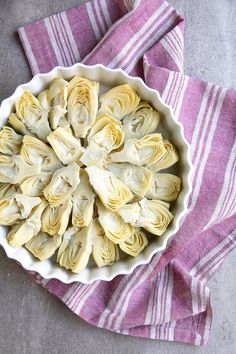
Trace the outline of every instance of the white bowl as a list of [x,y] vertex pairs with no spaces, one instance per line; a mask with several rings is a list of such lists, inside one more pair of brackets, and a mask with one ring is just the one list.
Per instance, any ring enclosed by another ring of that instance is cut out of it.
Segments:
[[109,69],[100,64],[92,66],[86,66],[79,63],[67,68],[63,67],[56,67],[48,73],[42,74],[37,74],[32,80],[25,84],[18,86],[13,95],[3,101],[0,107],[0,125],[6,124],[8,117],[14,109],[14,103],[17,97],[21,95],[23,91],[28,90],[37,95],[46,88],[52,79],[57,76],[61,76],[66,79],[69,79],[75,75],[80,75],[92,80],[100,81],[101,85],[101,90],[104,91],[108,88],[119,84],[126,83],[133,87],[142,98],[150,102],[162,115],[161,123],[158,129],[166,137],[177,147],[180,155],[180,160],[172,171],[182,178],[182,189],[173,209],[175,217],[170,226],[162,237],[153,237],[144,251],[137,258],[127,257],[122,259],[110,266],[101,268],[97,268],[92,261],[85,270],[79,274],[74,274],[58,266],[54,260],[52,259],[41,262],[36,260],[24,247],[18,248],[11,247],[6,240],[7,228],[0,225],[0,243],[4,249],[8,257],[17,260],[27,270],[38,272],[43,277],[48,279],[55,278],[60,280],[65,283],[70,283],[76,281],[87,283],[97,280],[110,280],[120,274],[126,274],[130,273],[139,265],[148,263],[154,254],[162,251],[166,249],[172,236],[178,231],[181,219],[187,211],[187,201],[191,188],[190,177],[192,169],[189,154],[190,147],[185,139],[182,125],[175,119],[171,107],[165,104],[157,91],[148,88],[140,78],[128,76],[122,69]]

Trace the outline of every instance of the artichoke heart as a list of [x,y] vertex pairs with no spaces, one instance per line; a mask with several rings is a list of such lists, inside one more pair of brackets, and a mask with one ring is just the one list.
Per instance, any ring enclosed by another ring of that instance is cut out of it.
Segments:
[[146,194],[146,198],[151,199],[159,199],[167,202],[171,202],[176,200],[180,191],[181,187],[181,180],[182,179],[177,176],[171,174],[159,173],[153,173],[153,177],[151,181],[151,184]]
[[19,118],[26,126],[31,132],[38,136],[39,139],[46,141],[47,137],[51,131],[48,120],[48,112],[42,107],[37,98],[33,96],[31,92],[25,91],[21,96],[17,98],[15,103],[16,113]]
[[63,235],[66,230],[68,225],[72,207],[72,203],[70,198],[68,198],[64,203],[58,206],[53,208],[48,205],[44,212],[42,216],[42,230],[50,235],[56,235],[54,234]]
[[114,176],[111,172],[96,166],[90,166],[86,168],[87,174],[88,172],[90,182],[98,195],[104,206],[113,211],[117,211],[121,207],[125,205],[133,196],[133,195],[129,189],[124,183]]
[[88,80],[88,79],[76,76],[69,82],[68,91],[68,121],[72,126],[76,137],[80,137],[84,138],[87,134],[88,131],[92,126],[96,118],[98,106],[98,101],[99,83],[97,82]]
[[117,245],[110,241],[110,239],[106,237],[104,230],[101,226],[98,220],[98,218],[94,218],[96,219],[93,219],[92,224],[94,235],[92,250],[92,255],[94,260],[96,264],[99,268],[101,267],[110,265],[115,262],[119,260],[119,250]]
[[108,153],[109,153],[113,150],[118,148],[122,144],[123,138],[123,134],[122,130],[120,126],[113,123],[108,123],[102,130],[91,137],[88,146],[85,151],[82,157],[81,156],[81,160],[86,166],[100,164],[102,159],[104,159]]
[[22,140],[23,139],[22,135],[17,134],[11,127],[5,126],[0,130],[0,153],[8,155],[16,155],[20,153]]
[[79,162],[79,160],[84,151],[84,149],[81,145],[80,140],[76,139],[73,135],[64,129],[60,127],[59,127],[48,136],[48,140],[59,159],[64,163],[62,164],[69,164],[75,161],[75,162]]
[[45,143],[34,137],[29,136],[25,135],[23,139],[23,143],[21,151],[21,155],[28,164],[32,166],[33,165],[40,165],[42,170],[42,171],[51,172],[56,170],[62,166],[61,162],[60,162],[52,148]]
[[43,91],[39,94],[37,98],[42,107],[48,112],[50,111],[51,107],[50,108],[50,103],[48,97],[48,90],[45,90]]
[[149,188],[151,183],[152,177],[152,172],[146,168],[133,165],[129,163],[111,163],[107,165],[108,170],[109,170],[118,178],[127,185],[128,188],[136,195],[140,197],[143,197]]
[[48,259],[53,256],[55,252],[60,246],[62,241],[62,236],[60,235],[56,235],[50,236],[46,233],[41,231],[29,241],[25,244],[25,247],[37,258],[42,261]]
[[8,183],[15,184],[20,183],[26,178],[33,175],[39,174],[41,170],[39,166],[31,166],[26,163],[22,157],[22,156],[18,155],[12,156],[0,155],[0,182],[4,183]]
[[10,245],[14,247],[18,247],[22,246],[36,235],[37,235],[41,228],[41,216],[47,204],[45,200],[42,200],[40,204],[34,208],[28,219],[23,221],[18,224],[14,225],[10,231],[7,236],[7,239]]
[[135,229],[134,233],[127,239],[119,243],[119,247],[120,247],[122,251],[133,257],[137,257],[144,249],[148,244],[148,240],[144,232],[139,229]]
[[4,199],[5,198],[13,195],[17,193],[19,193],[18,188],[16,185],[8,183],[0,183],[0,199]]
[[50,172],[42,172],[38,175],[26,178],[20,185],[20,188],[23,194],[24,195],[33,197],[40,196],[44,193],[43,192],[44,188],[48,185],[52,177],[52,173]]
[[112,115],[120,120],[125,116],[135,110],[138,105],[140,101],[140,98],[130,85],[125,84],[114,87],[101,96],[100,99],[101,106],[98,113],[101,114],[107,113]]
[[165,149],[163,141],[161,134],[151,134],[139,139],[128,139],[125,143],[123,148],[121,151],[110,154],[111,160],[114,162],[128,162],[135,165],[140,166],[147,166],[161,159],[165,153]]
[[87,136],[88,141],[90,141],[93,136],[98,133],[105,128],[107,124],[113,123],[117,125],[121,128],[122,128],[122,124],[119,120],[112,116],[107,114],[100,115],[102,116],[97,117],[94,123]]
[[62,108],[60,107],[62,106],[55,106],[50,110],[49,117],[50,125],[52,129],[52,130],[56,130],[59,127],[61,127],[65,129],[69,132],[71,132],[70,125],[65,116],[65,114],[68,112]]
[[138,202],[131,204],[126,205],[119,210],[119,214],[120,214],[124,221],[136,227],[141,227],[145,229],[151,233],[155,235],[161,236],[165,231],[173,218],[172,214],[169,210],[169,204],[165,202],[158,200],[148,200],[144,198]]
[[170,167],[179,161],[179,156],[175,148],[168,140],[164,140],[164,144],[165,152],[162,157],[155,162],[153,162],[147,167],[150,169],[154,172],[157,172],[161,170],[166,169]]
[[28,135],[35,136],[25,125],[19,118],[15,113],[13,113],[9,116],[8,121],[8,123],[17,131],[23,135]]
[[5,225],[11,225],[15,223],[20,220],[25,219],[29,216],[31,212],[34,207],[41,203],[41,199],[37,197],[30,197],[24,196],[21,194],[15,194],[11,196],[0,200],[0,224]]
[[92,253],[92,249],[94,234],[92,231],[91,223],[89,226],[81,229],[74,227],[68,229],[63,236],[63,240],[58,252],[57,258],[57,262],[63,267],[70,270],[75,273],[79,273],[83,271],[87,265],[91,254]]
[[80,182],[78,186],[74,192],[72,197],[73,205],[72,218],[72,222],[73,226],[83,227],[89,225],[92,219],[93,215],[95,196],[94,192],[89,182],[88,176],[85,170],[81,168],[80,173]]
[[98,220],[105,232],[105,234],[113,243],[117,244],[122,241],[127,239],[128,238],[133,234],[134,230],[134,228],[129,224],[124,222],[124,221],[121,217],[121,216],[105,208],[101,202],[97,202],[98,214]]
[[153,109],[149,103],[145,101],[141,101],[133,112],[132,112],[123,119],[123,128],[124,132],[125,140],[133,138],[141,138],[148,134],[153,133],[156,129],[159,123],[160,119],[160,113]]
[[58,170],[54,173],[50,183],[46,186],[43,192],[44,196],[48,201],[51,207],[56,207],[63,203],[70,197],[77,187],[80,181],[79,172],[80,168],[75,162],[69,165]]
[[68,87],[68,82],[61,77],[55,77],[50,83],[49,88],[47,93],[48,99],[48,100],[53,107],[58,106],[65,110],[67,107]]

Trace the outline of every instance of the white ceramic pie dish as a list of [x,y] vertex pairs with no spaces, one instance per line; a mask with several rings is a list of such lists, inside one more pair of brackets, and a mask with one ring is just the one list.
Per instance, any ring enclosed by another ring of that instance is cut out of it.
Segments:
[[99,81],[101,85],[101,90],[105,91],[108,87],[112,87],[123,83],[127,83],[133,87],[142,98],[150,102],[162,115],[161,123],[158,130],[175,145],[179,152],[180,156],[180,161],[171,170],[182,178],[182,189],[178,198],[172,210],[175,218],[162,237],[154,236],[144,251],[138,257],[134,258],[128,256],[122,259],[110,266],[101,268],[97,268],[93,262],[90,262],[87,268],[81,274],[74,274],[58,266],[54,260],[39,261],[30,254],[28,250],[23,247],[17,248],[11,247],[6,240],[7,228],[0,225],[0,244],[4,249],[8,257],[17,261],[27,270],[38,272],[41,276],[48,279],[55,278],[65,283],[69,283],[77,281],[85,283],[90,283],[96,280],[110,280],[120,274],[126,274],[130,273],[139,265],[148,263],[154,254],[162,251],[166,249],[173,235],[178,231],[181,219],[187,211],[187,201],[191,188],[191,177],[192,167],[189,153],[190,147],[185,138],[182,125],[175,119],[171,107],[165,104],[157,91],[148,88],[140,78],[128,76],[122,69],[109,69],[100,64],[92,66],[86,66],[82,64],[76,64],[68,68],[62,67],[56,67],[48,73],[35,75],[32,80],[25,84],[18,86],[13,95],[3,101],[0,107],[0,126],[6,124],[9,115],[14,109],[14,103],[17,97],[21,95],[23,91],[28,90],[37,95],[46,88],[52,79],[57,76],[61,76],[66,79],[69,79],[75,75],[80,75],[93,80]]

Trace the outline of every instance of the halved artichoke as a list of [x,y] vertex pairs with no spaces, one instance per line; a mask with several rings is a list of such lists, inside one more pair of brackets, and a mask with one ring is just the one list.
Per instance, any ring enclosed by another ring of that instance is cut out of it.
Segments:
[[136,166],[129,163],[111,163],[107,165],[108,170],[110,171],[118,178],[127,185],[128,188],[136,195],[140,197],[143,197],[150,187],[151,182],[152,178],[152,172],[146,168],[140,166]]
[[100,224],[103,228],[107,237],[113,242],[116,244],[128,238],[133,234],[134,230],[134,228],[129,224],[124,222],[124,221],[121,217],[121,216],[105,208],[101,202],[97,201],[96,206],[97,204],[98,212],[98,219]]
[[85,151],[82,157],[81,156],[81,160],[86,166],[93,165],[97,165],[101,164],[101,160],[103,160],[107,154],[113,150],[118,148],[122,144],[123,138],[123,134],[122,130],[120,126],[114,123],[109,123],[101,130],[90,138],[88,146]]
[[98,106],[98,101],[99,83],[97,82],[88,80],[88,79],[76,76],[69,82],[68,91],[68,121],[72,126],[76,137],[80,137],[84,138],[94,122],[96,117]]
[[24,195],[33,197],[40,196],[44,193],[43,192],[44,188],[48,185],[52,177],[52,173],[50,172],[41,172],[40,174],[30,177],[26,178],[20,185],[20,188],[23,194]]
[[7,237],[9,244],[14,247],[19,247],[23,245],[30,240],[36,235],[37,235],[41,228],[41,217],[42,213],[47,205],[47,203],[43,199],[40,204],[33,209],[31,214],[28,219],[23,221],[18,224],[14,225],[8,234]]
[[56,250],[60,247],[62,240],[62,236],[60,235],[56,235],[50,236],[46,233],[45,233],[41,231],[29,241],[25,244],[25,247],[37,258],[42,261],[48,259],[53,256]]
[[48,89],[47,89],[43,91],[38,95],[38,97],[37,98],[42,107],[48,112],[49,112],[51,108],[50,103],[48,97]]
[[173,218],[172,214],[169,210],[169,204],[165,202],[157,200],[148,200],[144,198],[138,202],[131,204],[126,205],[119,210],[119,213],[125,222],[130,224],[136,227],[142,227],[148,231],[155,235],[161,236],[165,231]]
[[23,142],[21,151],[21,155],[28,164],[32,166],[35,165],[41,166],[42,171],[51,172],[56,170],[62,166],[61,162],[60,162],[52,148],[45,143],[38,139],[34,137],[29,136],[25,135],[23,139]]
[[4,155],[0,155],[0,182],[5,183],[9,183],[14,184],[21,183],[24,179],[33,175],[39,174],[41,170],[40,166],[32,166],[28,165],[20,155],[10,156]]
[[92,222],[93,231],[94,235],[92,250],[92,252],[93,258],[96,264],[99,268],[105,266],[110,265],[119,259],[119,251],[118,246],[109,240],[106,236],[104,230],[101,226],[98,220],[98,218],[94,218]]
[[9,116],[8,121],[8,123],[17,131],[23,135],[28,135],[35,136],[17,116],[15,113],[13,113]]
[[65,110],[67,107],[68,87],[68,82],[61,77],[55,77],[50,83],[49,88],[47,94],[49,103],[50,103],[52,107],[59,106],[63,109]]
[[114,176],[111,172],[96,166],[90,166],[86,168],[87,174],[88,172],[90,182],[104,205],[104,206],[113,211],[117,211],[121,207],[125,205],[133,196],[129,189],[124,183]]
[[144,249],[148,244],[148,240],[144,232],[139,229],[135,229],[134,233],[127,239],[119,243],[119,247],[120,247],[122,251],[128,254],[133,257],[137,257]]
[[41,198],[35,197],[30,197],[24,196],[21,194],[15,194],[11,196],[0,200],[0,224],[5,225],[11,225],[15,223],[20,220],[25,219],[29,216],[33,208],[41,203]]
[[120,120],[125,116],[130,113],[136,108],[140,101],[140,98],[130,85],[124,84],[115,87],[111,89],[101,96],[100,99],[101,106],[99,110],[100,115],[108,113]]
[[149,199],[159,199],[167,202],[171,202],[176,200],[180,191],[181,187],[181,178],[172,174],[158,173],[153,173],[151,184],[145,196]]
[[73,226],[81,227],[88,226],[92,220],[94,207],[95,195],[93,190],[89,182],[88,176],[85,170],[81,168],[80,173],[80,182],[78,186],[74,192],[73,191],[72,199],[73,203],[72,218],[72,222]]
[[42,231],[47,233],[50,235],[63,235],[67,228],[72,208],[72,205],[71,198],[68,198],[64,203],[58,206],[53,208],[48,205],[44,212],[42,216]]
[[23,139],[22,135],[17,134],[12,128],[7,126],[3,126],[3,127],[0,131],[0,153],[8,155],[15,155],[20,153],[22,140]]
[[154,172],[157,172],[161,170],[166,169],[170,167],[179,161],[179,156],[175,148],[168,140],[164,140],[164,144],[165,152],[161,158],[155,162],[151,163],[148,167]]
[[125,140],[133,138],[141,138],[148,134],[153,133],[156,129],[159,123],[160,119],[160,113],[155,110],[147,101],[141,101],[138,105],[134,111],[133,111],[123,119],[123,128]]
[[57,262],[63,267],[70,270],[75,273],[80,273],[86,267],[92,252],[92,247],[94,235],[92,231],[91,224],[89,226],[81,229],[75,228],[77,227],[69,228],[64,234],[62,243],[59,249],[57,257]]
[[166,149],[165,151],[163,140],[161,134],[151,134],[147,135],[140,139],[128,139],[125,143],[123,148],[121,151],[110,154],[111,160],[114,162],[128,162],[135,165],[140,166],[147,166],[161,159],[165,153]]
[[19,193],[18,188],[16,185],[8,183],[0,183],[0,199],[2,199],[13,195],[17,193]]
[[69,132],[72,132],[70,126],[70,125],[65,116],[65,114],[68,112],[60,107],[62,106],[55,106],[50,110],[49,117],[50,125],[52,130],[56,130],[58,127],[62,127],[63,128]]
[[64,163],[62,164],[69,164],[75,161],[75,162],[79,162],[79,160],[85,149],[81,146],[80,140],[75,138],[73,135],[64,129],[60,127],[59,127],[48,136],[48,140],[59,159]]
[[48,135],[51,131],[48,120],[48,112],[42,107],[37,98],[30,93],[31,92],[25,91],[21,96],[17,98],[15,102],[16,114],[31,132],[38,136],[39,139],[46,141]]
[[80,181],[79,172],[80,168],[75,162],[69,165],[58,170],[54,173],[50,183],[46,186],[43,192],[44,196],[48,201],[51,207],[56,207],[63,203],[70,197],[77,187]]
[[122,124],[119,120],[112,116],[107,114],[100,115],[102,116],[97,117],[93,125],[88,133],[87,138],[89,142],[93,136],[98,133],[105,128],[107,124],[113,123],[117,125],[121,128],[122,128]]

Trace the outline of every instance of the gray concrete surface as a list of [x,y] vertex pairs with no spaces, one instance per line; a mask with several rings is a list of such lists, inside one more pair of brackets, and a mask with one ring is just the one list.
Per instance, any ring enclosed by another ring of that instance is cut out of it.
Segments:
[[[235,251],[211,281],[214,317],[212,333],[209,344],[206,348],[197,348],[179,343],[170,343],[124,336],[116,334],[89,326],[77,317],[45,290],[27,277],[23,271],[0,250],[0,354],[99,354],[144,354],[160,353],[171,354],[175,353],[186,354],[198,353],[213,354],[236,354],[236,254]],[[190,75],[212,81],[218,84],[236,89],[236,26],[235,22],[236,14],[236,0],[171,0],[170,2],[186,17],[185,51],[186,65],[186,72]],[[79,0],[0,0],[0,101],[11,94],[17,85],[29,80],[31,75],[16,34],[16,30],[19,26],[37,19],[78,4]]]

